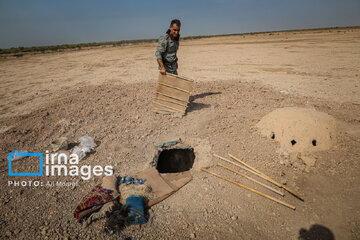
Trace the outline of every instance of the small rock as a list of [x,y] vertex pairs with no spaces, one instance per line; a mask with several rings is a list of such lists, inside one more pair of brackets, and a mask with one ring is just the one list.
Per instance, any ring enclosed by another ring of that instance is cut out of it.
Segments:
[[195,233],[191,233],[190,236],[191,239],[195,239],[196,238],[196,234]]
[[231,219],[233,220],[237,220],[238,218],[238,216],[232,216]]
[[289,153],[284,151],[284,152],[281,153],[282,156],[286,159],[290,158],[289,157]]
[[287,95],[291,93],[290,92],[286,90],[280,90],[280,93],[283,94]]
[[12,233],[10,231],[6,231],[5,234],[5,236],[10,237],[11,237]]

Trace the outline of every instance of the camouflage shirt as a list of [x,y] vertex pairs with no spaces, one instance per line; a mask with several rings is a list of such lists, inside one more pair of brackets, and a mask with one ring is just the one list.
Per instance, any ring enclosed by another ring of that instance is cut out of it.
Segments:
[[159,38],[157,50],[155,54],[155,55],[157,59],[161,59],[164,63],[165,64],[172,64],[176,63],[178,59],[176,54],[179,47],[179,42],[180,41],[171,39],[170,34],[166,33]]

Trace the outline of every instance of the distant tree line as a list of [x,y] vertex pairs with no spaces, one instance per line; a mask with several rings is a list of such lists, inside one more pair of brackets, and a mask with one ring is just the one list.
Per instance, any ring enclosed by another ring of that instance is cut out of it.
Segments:
[[27,47],[14,47],[6,49],[0,49],[0,54],[17,54],[22,53],[39,52],[43,53],[48,52],[61,51],[69,49],[73,49],[74,50],[91,47],[108,46],[114,46],[112,47],[132,44],[145,43],[149,42],[153,42],[158,41],[155,39],[144,39],[140,40],[128,40],[109,42],[97,42],[87,43],[71,44],[53,45],[49,46]]
[[[157,39],[142,39],[138,40],[127,40],[108,42],[95,42],[89,43],[69,44],[55,45],[49,46],[27,47],[14,47],[6,49],[0,49],[0,54],[7,54],[15,56],[20,57],[27,53],[35,53],[39,52],[41,53],[62,51],[69,50],[79,50],[83,48],[98,47],[102,46],[105,47],[107,46],[112,47],[121,46],[125,45],[146,43],[157,42]],[[284,32],[301,31],[324,30],[338,29],[360,28],[359,26],[354,26],[352,27],[343,27],[323,28],[311,29],[289,30],[278,31],[258,32],[245,33],[237,34],[239,33],[231,34],[213,35],[191,36],[182,38],[183,40],[187,40],[205,38],[224,36],[252,35],[256,34],[260,34],[269,33],[269,35],[273,35],[273,33]]]

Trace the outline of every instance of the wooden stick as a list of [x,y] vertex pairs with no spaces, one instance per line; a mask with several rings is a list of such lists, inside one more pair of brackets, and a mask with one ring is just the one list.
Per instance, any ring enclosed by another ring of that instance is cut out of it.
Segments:
[[[240,168],[242,168],[242,169],[252,173],[257,176],[263,179],[272,183],[273,183],[273,182],[268,179],[260,174],[245,167],[239,164],[233,162],[227,159],[215,154],[213,154],[214,156],[219,158],[222,159],[222,160],[232,164]],[[280,183],[279,185],[278,185],[274,183],[276,185],[279,187],[281,187]]]
[[281,184],[267,176],[268,175],[263,174],[259,171],[254,168],[253,168],[245,163],[234,157],[233,155],[229,154],[228,154],[230,157],[239,162],[243,165],[250,170],[255,172],[260,175],[265,179],[281,188],[282,186]]
[[282,196],[284,196],[284,193],[281,192],[275,189],[260,182],[255,179],[254,179],[243,174],[228,167],[222,164],[217,164],[220,166],[236,174],[241,176],[254,182],[257,183],[262,186]]
[[275,184],[278,185],[296,197],[302,201],[304,201],[304,199],[298,194],[292,190],[288,188],[282,184],[279,183],[273,179],[256,169],[252,167],[230,154],[228,154],[230,157],[239,162],[245,166],[258,173],[265,177]]
[[254,189],[250,188],[235,181],[220,175],[212,172],[206,169],[202,168],[201,169],[201,170],[213,175],[224,180],[234,184],[245,189],[255,193],[259,195],[269,199],[278,203],[294,210],[296,209],[296,207],[282,201],[276,199],[270,196],[260,192]]

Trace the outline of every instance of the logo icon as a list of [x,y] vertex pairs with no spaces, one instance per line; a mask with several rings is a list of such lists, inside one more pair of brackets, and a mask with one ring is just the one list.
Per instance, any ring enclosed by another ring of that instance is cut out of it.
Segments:
[[[43,153],[31,153],[25,152],[27,153],[22,152],[18,152],[16,149],[13,153],[8,153],[8,175],[11,176],[43,176]],[[39,157],[40,161],[39,166],[39,172],[12,172],[12,161],[16,158],[20,158],[23,157]]]

